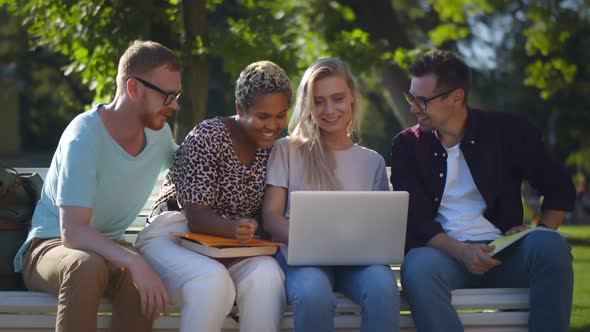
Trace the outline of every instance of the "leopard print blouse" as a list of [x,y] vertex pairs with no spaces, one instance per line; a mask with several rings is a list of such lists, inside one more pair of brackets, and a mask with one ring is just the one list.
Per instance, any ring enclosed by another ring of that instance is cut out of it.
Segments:
[[185,140],[175,153],[173,164],[167,175],[159,196],[152,210],[151,217],[155,216],[164,211],[180,210],[184,207],[196,204],[208,206],[216,213],[228,219],[237,219],[243,217],[253,218],[258,215],[262,201],[267,161],[271,150],[258,148],[251,165],[245,166],[238,159],[231,140],[229,131],[223,123],[222,117],[206,120],[197,125],[187,136]]

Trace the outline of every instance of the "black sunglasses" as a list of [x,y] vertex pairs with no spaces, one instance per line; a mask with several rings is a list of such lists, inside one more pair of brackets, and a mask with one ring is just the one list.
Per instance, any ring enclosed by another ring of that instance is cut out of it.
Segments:
[[182,91],[181,91],[174,93],[169,92],[165,91],[157,86],[147,81],[137,77],[129,77],[129,79],[135,79],[140,82],[145,86],[155,91],[156,91],[165,96],[165,98],[163,102],[163,105],[167,106],[171,104],[173,100],[177,100],[179,97]]
[[418,108],[423,111],[427,111],[427,103],[437,98],[441,97],[454,91],[458,89],[459,88],[453,88],[449,90],[429,98],[428,98],[417,96],[416,97],[408,93],[403,92],[403,94],[405,98],[409,105],[412,105],[412,103],[415,103]]

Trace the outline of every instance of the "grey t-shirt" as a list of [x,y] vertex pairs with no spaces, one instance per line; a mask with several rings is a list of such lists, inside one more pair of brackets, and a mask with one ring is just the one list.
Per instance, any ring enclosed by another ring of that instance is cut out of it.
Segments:
[[[389,191],[389,187],[384,159],[375,151],[355,144],[350,149],[339,151],[332,151],[336,162],[335,175],[343,190],[350,191]],[[283,138],[276,141],[273,146],[268,162],[266,178],[266,184],[288,189],[288,194],[285,215],[289,216],[290,202],[290,194],[294,191],[308,190],[303,183],[303,161],[298,144],[292,142],[287,138]]]

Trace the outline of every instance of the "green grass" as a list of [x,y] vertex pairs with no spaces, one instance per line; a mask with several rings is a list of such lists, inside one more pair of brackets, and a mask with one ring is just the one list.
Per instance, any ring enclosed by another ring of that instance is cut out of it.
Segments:
[[559,231],[565,233],[569,236],[567,236],[568,240],[574,239],[575,240],[587,240],[589,241],[588,245],[590,245],[590,225],[563,225],[559,227]]
[[567,240],[572,244],[572,251],[574,258],[573,264],[574,272],[574,289],[573,304],[570,328],[570,332],[577,332],[590,331],[590,226],[564,225],[559,228],[560,231],[568,234]]

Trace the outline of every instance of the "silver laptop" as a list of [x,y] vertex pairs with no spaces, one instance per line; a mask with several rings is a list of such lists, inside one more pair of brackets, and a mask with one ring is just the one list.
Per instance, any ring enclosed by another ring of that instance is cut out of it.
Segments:
[[408,192],[328,191],[292,191],[290,203],[289,240],[287,259],[288,265],[361,265],[384,264],[401,264],[403,260],[409,196]]

